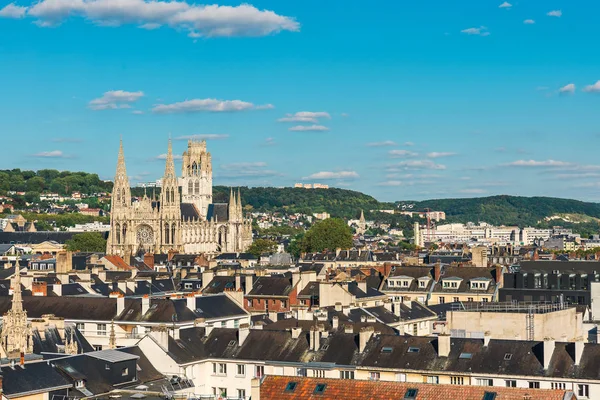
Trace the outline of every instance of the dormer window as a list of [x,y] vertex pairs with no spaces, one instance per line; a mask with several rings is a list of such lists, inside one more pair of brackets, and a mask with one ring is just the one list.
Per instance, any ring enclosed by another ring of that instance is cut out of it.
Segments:
[[425,288],[427,284],[427,282],[423,280],[419,281],[419,287],[421,288]]
[[85,381],[83,380],[77,380],[75,383],[75,387],[79,389],[85,387]]

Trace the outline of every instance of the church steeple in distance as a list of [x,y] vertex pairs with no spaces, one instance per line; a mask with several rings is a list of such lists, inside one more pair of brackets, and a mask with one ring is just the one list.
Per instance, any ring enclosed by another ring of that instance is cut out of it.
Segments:
[[112,206],[118,208],[124,206],[129,206],[131,203],[131,191],[127,174],[122,137],[120,141],[118,159],[116,173],[114,180],[112,202]]

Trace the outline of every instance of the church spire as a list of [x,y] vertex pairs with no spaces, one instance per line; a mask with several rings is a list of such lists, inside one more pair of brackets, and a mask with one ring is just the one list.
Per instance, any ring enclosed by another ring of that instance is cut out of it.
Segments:
[[243,212],[242,205],[240,188],[238,186],[237,203],[237,218],[240,223],[243,219]]
[[118,155],[117,173],[116,176],[119,177],[126,177],[127,175],[125,161],[122,138],[120,138],[119,154]]
[[169,137],[168,148],[168,150],[166,160],[164,179],[174,179],[175,177],[175,169],[172,151],[172,141]]
[[116,337],[114,325],[114,319],[113,321],[112,319],[111,324],[109,339],[109,348],[111,349],[115,349],[116,347]]
[[230,195],[228,207],[228,216],[230,221],[232,221],[236,218],[237,210],[237,204],[235,196],[235,194],[230,186]]
[[15,313],[19,313],[23,311],[23,305],[21,287],[21,281],[19,261],[18,255],[15,264],[15,275],[13,291],[12,304],[12,311]]

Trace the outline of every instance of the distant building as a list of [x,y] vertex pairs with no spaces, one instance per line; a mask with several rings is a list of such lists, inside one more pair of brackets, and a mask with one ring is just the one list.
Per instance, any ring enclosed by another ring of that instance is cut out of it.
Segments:
[[325,184],[316,183],[312,184],[294,183],[294,188],[314,189],[329,189],[329,186]]
[[316,219],[323,220],[327,219],[331,217],[329,213],[325,212],[321,213],[314,213],[313,215]]

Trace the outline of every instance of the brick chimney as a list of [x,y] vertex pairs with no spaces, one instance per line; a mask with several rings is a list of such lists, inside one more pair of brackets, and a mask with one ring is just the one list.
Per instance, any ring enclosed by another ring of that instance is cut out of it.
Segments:
[[434,280],[436,283],[440,281],[441,275],[441,268],[442,270],[441,262],[439,261],[435,263],[434,270]]
[[496,283],[498,287],[502,288],[503,286],[503,273],[504,267],[501,265],[496,265],[495,270],[496,268]]
[[374,332],[374,328],[371,326],[367,327],[365,327],[360,330],[359,335],[359,353],[363,353],[365,349],[367,344],[371,338]]
[[144,264],[153,269],[155,265],[154,254],[150,253],[145,253],[144,256]]
[[33,282],[32,285],[32,294],[33,296],[37,296],[46,297],[47,295],[47,282],[43,281],[39,281],[41,282]]

